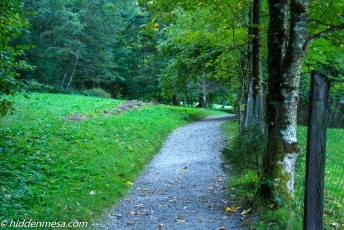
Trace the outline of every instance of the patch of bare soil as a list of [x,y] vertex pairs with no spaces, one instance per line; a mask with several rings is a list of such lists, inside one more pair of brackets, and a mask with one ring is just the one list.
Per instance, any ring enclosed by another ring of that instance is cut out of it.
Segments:
[[[104,111],[104,115],[110,115],[122,113],[134,109],[143,105],[144,105],[144,102],[139,101],[135,100],[129,100],[131,101],[126,101],[113,109],[112,110]],[[71,122],[81,122],[86,120],[90,118],[90,116],[85,114],[73,113],[75,114],[72,114],[62,118],[61,120]],[[97,117],[95,116],[94,116],[92,117]]]
[[87,120],[89,117],[90,116],[83,114],[76,113],[69,115],[61,119],[64,121],[75,122],[79,122]]
[[107,115],[123,113],[141,106],[145,104],[144,103],[140,101],[134,100],[129,100],[131,101],[126,101],[113,109],[108,111],[104,111],[104,114]]

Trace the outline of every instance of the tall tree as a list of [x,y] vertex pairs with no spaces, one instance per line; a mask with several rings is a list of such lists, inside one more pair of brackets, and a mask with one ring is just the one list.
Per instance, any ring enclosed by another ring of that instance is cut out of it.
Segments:
[[269,0],[269,14],[270,20],[268,34],[268,77],[267,118],[268,132],[267,149],[263,158],[263,172],[259,194],[264,197],[273,200],[278,196],[284,196],[291,197],[293,193],[294,175],[295,163],[300,151],[296,136],[297,118],[297,108],[299,97],[298,93],[301,68],[308,48],[311,42],[329,33],[344,27],[343,23],[331,26],[324,30],[310,36],[308,32],[309,18],[309,0],[291,0],[290,3],[285,0]]
[[124,30],[129,22],[130,18],[137,13],[136,1],[93,0],[91,1],[82,0],[78,1],[74,0],[25,0],[25,9],[30,12],[36,12],[29,18],[32,25],[31,33],[29,38],[36,47],[29,54],[29,60],[33,63],[37,65],[37,72],[31,76],[43,82],[52,85],[66,87],[73,86],[77,88],[88,87],[95,87],[104,84],[110,84],[118,79],[118,75],[116,71],[115,59],[113,49],[117,42],[121,39],[119,33]]
[[253,21],[252,19],[253,26],[253,30],[252,32],[253,36],[252,47],[252,64],[253,86],[253,126],[257,126],[257,125],[261,126],[263,122],[263,104],[262,77],[262,33],[261,29],[262,25],[261,18],[261,0],[253,0]]
[[18,0],[17,1],[3,0],[0,3],[0,99],[0,116],[7,114],[12,108],[12,102],[5,99],[1,99],[2,95],[11,95],[17,92],[21,89],[22,83],[19,78],[20,78],[19,71],[31,68],[22,58],[24,51],[30,47],[15,42],[16,39],[22,34],[27,32],[29,24],[26,18],[26,13],[22,9],[22,2]]

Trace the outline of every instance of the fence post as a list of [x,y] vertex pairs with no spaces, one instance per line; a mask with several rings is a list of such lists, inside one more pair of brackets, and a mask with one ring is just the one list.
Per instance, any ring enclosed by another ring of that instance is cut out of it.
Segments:
[[316,71],[312,71],[311,78],[311,87],[310,92],[308,126],[307,142],[306,165],[305,192],[304,203],[304,218],[303,229],[308,230],[321,230],[323,223],[323,204],[324,182],[325,155],[326,149],[326,139],[327,121],[328,109],[329,87],[329,80],[323,75]]

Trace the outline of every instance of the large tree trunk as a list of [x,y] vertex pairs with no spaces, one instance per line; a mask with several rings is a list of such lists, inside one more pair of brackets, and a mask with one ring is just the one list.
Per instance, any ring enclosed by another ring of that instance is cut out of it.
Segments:
[[267,118],[268,132],[267,149],[263,158],[263,170],[260,189],[258,194],[271,200],[275,200],[277,194],[281,196],[293,197],[293,192],[295,162],[300,152],[296,137],[297,115],[298,93],[300,73],[304,57],[306,53],[306,45],[308,37],[308,0],[291,0],[290,5],[290,33],[287,37],[288,17],[288,0],[269,0],[270,20],[268,35],[268,86],[267,109]]

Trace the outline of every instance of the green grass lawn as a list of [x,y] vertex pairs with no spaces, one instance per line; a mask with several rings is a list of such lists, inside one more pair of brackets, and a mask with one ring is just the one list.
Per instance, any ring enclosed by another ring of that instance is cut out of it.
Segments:
[[[344,133],[344,129],[328,129],[327,136],[327,150],[326,155],[325,178],[324,207],[324,229],[344,229]],[[246,221],[249,226],[258,229],[288,229],[292,230],[297,229],[302,229],[304,193],[305,165],[305,158],[307,139],[307,128],[303,126],[299,126],[297,132],[298,140],[302,150],[296,166],[294,200],[288,201],[284,201],[283,207],[277,210],[263,205],[254,209],[254,217]],[[236,152],[246,151],[247,149],[247,141],[241,140],[239,144],[236,137],[238,134],[238,130],[236,122],[231,121],[224,124],[222,128],[229,141],[229,145],[236,143],[235,148],[230,148],[224,151],[224,156],[230,163],[237,162],[240,168],[233,166],[229,176],[230,178],[230,192],[231,196],[229,199],[237,206],[241,206],[246,209],[251,207],[248,201],[255,195],[258,178],[256,170],[248,164],[247,157],[237,157]],[[240,143],[246,146],[240,147]]]
[[[0,219],[16,220],[31,219],[38,221],[89,221],[97,217],[108,208],[118,201],[127,191],[145,166],[159,150],[168,134],[177,127],[209,115],[224,114],[219,112],[200,109],[193,109],[165,106],[144,106],[119,115],[103,116],[103,111],[111,109],[123,101],[71,95],[41,94],[35,93],[26,98],[22,96],[14,97],[16,110],[13,115],[8,115],[0,120]],[[79,122],[62,121],[62,118],[73,113],[87,114],[91,117],[85,121]]]

